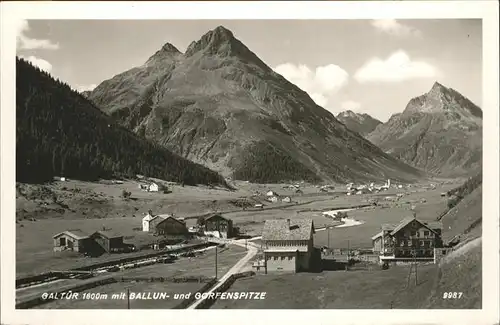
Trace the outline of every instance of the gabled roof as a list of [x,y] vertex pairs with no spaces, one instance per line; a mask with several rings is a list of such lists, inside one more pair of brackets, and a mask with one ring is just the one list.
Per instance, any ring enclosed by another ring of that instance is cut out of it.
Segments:
[[394,228],[390,234],[392,236],[394,235],[413,221],[415,221],[427,228],[435,233],[435,229],[442,229],[442,224],[439,222],[433,222],[429,223],[423,222],[417,219],[412,216],[404,218],[395,228]]
[[289,224],[287,219],[274,219],[272,220],[266,220],[263,231],[262,240],[309,240],[314,232],[313,222],[312,219],[290,219]]
[[75,229],[73,230],[69,230],[62,232],[59,233],[53,236],[53,238],[59,237],[60,235],[65,234],[73,238],[78,239],[85,239],[89,237],[89,235],[81,230],[79,229]]
[[395,229],[398,225],[399,224],[381,224],[383,225],[381,227],[383,231],[391,231]]
[[432,230],[439,229],[443,229],[443,225],[442,222],[438,221],[433,221],[435,222],[429,222],[424,224],[429,228],[434,229]]
[[374,240],[382,236],[383,235],[383,231],[382,231],[371,237],[372,240]]
[[413,216],[409,216],[411,217],[406,217],[395,227],[391,233],[391,235],[393,235],[400,231],[403,228],[413,221],[416,220]]
[[123,237],[124,236],[117,233],[109,231],[97,231],[91,236],[99,235],[108,239]]
[[205,217],[205,221],[209,220],[216,217],[226,220],[231,221],[231,219],[225,218],[221,215],[219,214],[214,214],[210,216],[209,215],[206,219]]
[[172,216],[165,217],[159,216],[157,217],[162,218],[163,218],[163,220],[159,222],[156,226],[157,227],[161,224],[169,220],[172,220],[177,222],[180,223],[185,226],[185,223],[182,221]]

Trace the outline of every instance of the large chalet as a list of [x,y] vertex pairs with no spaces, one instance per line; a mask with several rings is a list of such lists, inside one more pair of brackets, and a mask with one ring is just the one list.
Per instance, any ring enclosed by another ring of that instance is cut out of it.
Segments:
[[373,252],[380,255],[380,262],[411,261],[415,260],[422,261],[433,261],[436,253],[436,249],[443,248],[443,243],[441,238],[442,228],[441,222],[424,222],[415,218],[415,216],[411,216],[403,219],[399,224],[383,224],[381,231],[372,237],[373,247]]

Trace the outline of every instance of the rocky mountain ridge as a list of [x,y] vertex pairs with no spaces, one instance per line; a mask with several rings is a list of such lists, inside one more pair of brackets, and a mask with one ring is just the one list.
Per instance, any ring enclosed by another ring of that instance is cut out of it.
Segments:
[[364,113],[356,113],[350,110],[346,110],[336,115],[337,120],[343,123],[351,130],[359,133],[364,136],[375,130],[376,127],[382,123],[381,121],[372,117],[368,114]]
[[431,89],[425,94],[411,99],[403,112],[394,115],[385,123],[380,125],[371,133],[367,137],[370,141],[392,155],[411,165],[429,172],[443,176],[463,175],[480,170],[482,163],[482,112],[480,108],[458,92],[439,83],[435,82]]
[[184,55],[168,43],[141,66],[133,68],[104,81],[93,90],[89,97],[96,105],[124,126],[143,136],[152,140],[186,158],[204,165],[230,177],[258,182],[277,182],[289,180],[380,180],[390,178],[410,181],[422,176],[421,172],[388,155],[337,120],[332,114],[314,103],[308,94],[271,69],[227,29],[219,26],[188,46]]

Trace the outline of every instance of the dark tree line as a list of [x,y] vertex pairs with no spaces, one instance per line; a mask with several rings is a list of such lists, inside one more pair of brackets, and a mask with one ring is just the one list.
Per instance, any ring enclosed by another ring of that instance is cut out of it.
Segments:
[[302,180],[314,182],[319,180],[318,176],[312,171],[289,155],[283,150],[265,141],[261,141],[254,144],[246,151],[243,157],[242,162],[234,171],[233,176],[235,179],[246,180],[257,183],[277,183],[285,181],[297,181]]
[[24,182],[42,182],[47,181],[58,175],[83,180],[95,180],[100,178],[123,177],[131,177],[140,174],[191,185],[200,184],[226,184],[222,176],[205,167],[187,160],[154,143],[147,141],[118,125],[83,96],[59,80],[55,80],[47,73],[40,70],[24,60],[17,58],[16,71],[17,75],[16,86],[16,180]]
[[448,191],[447,195],[452,197],[448,201],[448,208],[450,209],[457,205],[462,199],[471,193],[482,184],[482,171],[476,175],[470,178],[463,184],[449,191]]

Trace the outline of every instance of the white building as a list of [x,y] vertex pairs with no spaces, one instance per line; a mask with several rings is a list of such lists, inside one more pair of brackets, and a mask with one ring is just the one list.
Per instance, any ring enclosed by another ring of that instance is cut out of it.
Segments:
[[271,196],[266,199],[270,202],[274,202],[272,203],[278,202],[278,197],[276,196]]
[[159,187],[158,184],[154,183],[150,183],[152,184],[149,184],[148,189],[149,192],[157,192],[159,191]]
[[143,216],[142,223],[142,231],[145,232],[149,232],[150,228],[150,221],[155,217],[150,213],[148,213],[144,218]]
[[284,197],[282,200],[282,202],[289,203],[291,202],[291,198],[287,196],[288,197]]
[[274,191],[268,191],[266,194],[266,196],[270,197],[274,196],[278,196],[277,195]]

